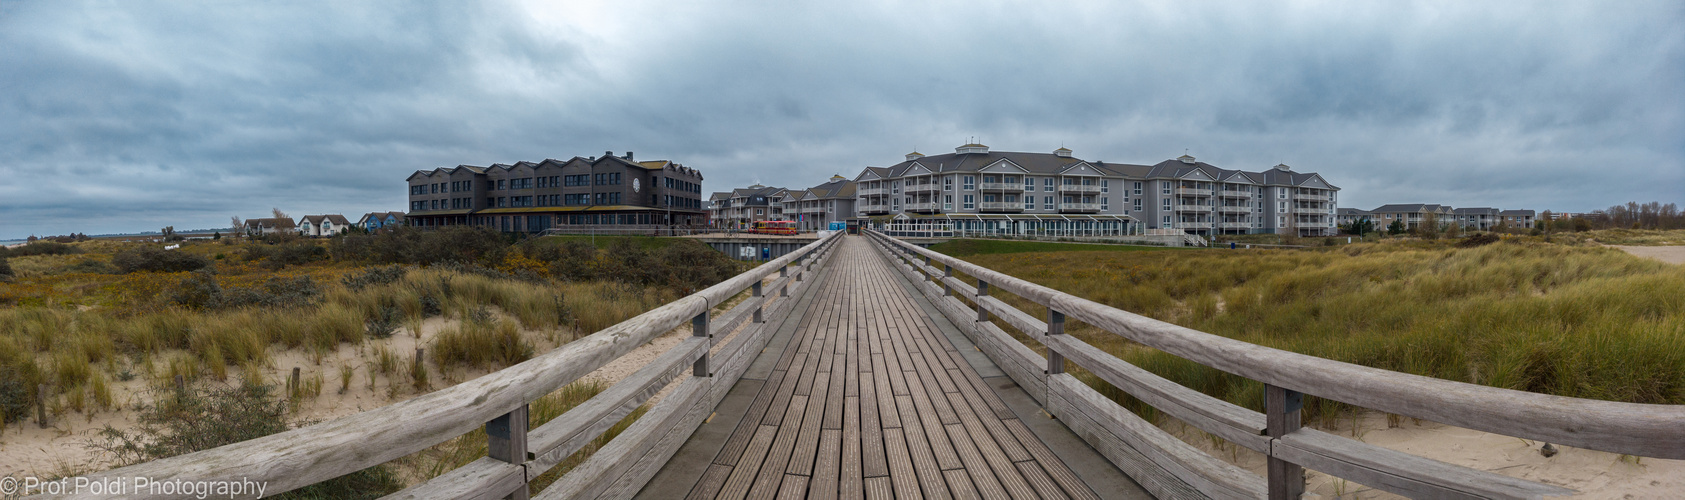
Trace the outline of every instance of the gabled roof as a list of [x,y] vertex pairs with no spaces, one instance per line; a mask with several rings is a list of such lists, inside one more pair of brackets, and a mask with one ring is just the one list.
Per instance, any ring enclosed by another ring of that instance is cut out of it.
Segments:
[[[1029,174],[1054,174],[1074,164],[1083,163],[1079,158],[1063,157],[1050,153],[1039,153],[991,151],[985,153],[952,153],[920,157],[914,160],[902,162],[888,168],[890,176],[895,177],[905,176],[916,164],[934,173],[963,172],[979,172],[984,168],[1004,159],[1009,161]],[[923,175],[921,172],[910,175]]]
[[1536,212],[1533,210],[1513,209],[1511,210],[1504,210],[1500,212],[1500,216],[1535,216]]
[[852,180],[836,180],[841,177],[833,177],[832,181],[809,188],[807,192],[811,194],[814,199],[838,199],[842,198],[853,199],[856,195],[858,183]]
[[1337,215],[1346,216],[1356,216],[1371,215],[1371,212],[1353,208],[1337,208]]
[[1457,215],[1497,215],[1500,211],[1495,208],[1490,208],[1480,207],[1478,208],[1457,208],[1453,210],[1453,213]]
[[890,176],[891,168],[887,167],[865,167],[859,175],[854,180],[859,181],[872,180],[885,178]]
[[1437,204],[1388,204],[1369,211],[1375,213],[1406,213],[1429,212],[1441,213],[1449,211],[1449,207]]
[[280,229],[289,229],[297,226],[291,218],[260,218],[258,219],[248,219],[244,222],[247,228],[263,228],[268,227]]
[[308,215],[301,218],[298,225],[301,225],[306,222],[319,225],[325,220],[332,223],[342,225],[350,225],[350,223],[346,218],[339,214],[328,214],[324,215]]

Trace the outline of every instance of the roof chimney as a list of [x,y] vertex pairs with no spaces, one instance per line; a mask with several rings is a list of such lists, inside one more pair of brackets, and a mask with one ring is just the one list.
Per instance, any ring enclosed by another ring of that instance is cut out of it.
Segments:
[[926,156],[916,151],[906,154],[905,157],[907,161],[912,161]]
[[1052,152],[1058,157],[1068,158],[1072,157],[1072,150],[1064,147],[1060,147]]
[[1193,156],[1185,154],[1176,159],[1185,164],[1195,164],[1197,160]]
[[634,155],[632,151],[627,151],[624,157],[627,161],[633,161]]

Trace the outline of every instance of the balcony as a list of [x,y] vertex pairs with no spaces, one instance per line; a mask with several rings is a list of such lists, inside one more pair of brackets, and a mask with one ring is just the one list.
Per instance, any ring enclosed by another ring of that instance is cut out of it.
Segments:
[[1205,205],[1176,205],[1174,210],[1181,212],[1203,212],[1207,213],[1212,211],[1212,207]]
[[859,209],[861,213],[872,214],[885,214],[890,212],[890,205],[861,205]]
[[1096,194],[1101,192],[1101,186],[1097,185],[1071,184],[1059,184],[1059,192],[1066,193],[1092,193]]
[[1020,192],[1024,191],[1024,187],[1022,183],[1010,182],[1005,183],[999,182],[984,182],[980,184],[981,190],[988,191],[997,191]]
[[986,202],[979,202],[979,210],[985,212],[1010,212],[1015,213],[1024,211],[1024,204],[1021,202]]
[[932,193],[940,191],[941,187],[939,184],[933,183],[929,183],[927,184],[910,184],[903,187],[904,192],[909,193],[933,192]]
[[1219,228],[1226,229],[1248,229],[1252,228],[1252,224],[1244,222],[1222,222],[1218,224]]
[[1330,201],[1330,197],[1326,195],[1312,194],[1304,194],[1296,193],[1292,196],[1294,200],[1303,201],[1321,201],[1323,202]]
[[1212,195],[1212,190],[1208,189],[1178,187],[1173,191],[1178,195],[1201,196],[1206,196],[1208,197]]
[[908,203],[903,205],[905,211],[918,212],[935,212],[939,211],[940,204],[932,202],[933,203]]
[[1095,213],[1097,213],[1102,209],[1099,203],[1059,203],[1059,212]]
[[859,188],[857,192],[860,195],[865,196],[886,195],[890,194],[889,189],[884,187],[877,187],[875,188]]
[[1254,195],[1249,191],[1227,190],[1223,190],[1219,192],[1219,196],[1226,198],[1249,199]]
[[1178,229],[1208,229],[1212,227],[1212,222],[1177,222],[1174,226]]
[[1250,207],[1242,206],[1217,206],[1217,211],[1221,213],[1240,214],[1251,213],[1252,209]]

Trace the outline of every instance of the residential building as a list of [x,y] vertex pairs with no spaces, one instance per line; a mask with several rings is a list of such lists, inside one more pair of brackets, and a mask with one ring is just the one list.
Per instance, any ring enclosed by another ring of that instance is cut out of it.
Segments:
[[756,184],[745,188],[738,188],[728,192],[714,193],[710,198],[712,207],[710,226],[720,228],[746,229],[752,227],[754,221],[779,220],[788,220],[785,216],[785,200],[790,194],[789,190],[779,187],[772,187]]
[[463,166],[417,171],[408,178],[410,206],[405,223],[420,227],[470,224],[510,232],[538,233],[551,228],[570,226],[607,226],[630,229],[704,225],[706,214],[702,209],[701,172],[667,160],[635,161],[631,151],[620,157],[607,152],[601,157],[574,157],[568,160],[547,159],[539,162],[519,162],[512,165],[497,164],[487,167]]
[[1068,229],[1133,232],[1145,230],[1176,230],[1200,235],[1270,233],[1293,230],[1303,235],[1335,235],[1335,210],[1338,189],[1314,173],[1298,173],[1283,164],[1258,173],[1219,168],[1186,155],[1152,165],[1119,164],[1077,159],[1071,150],[1061,147],[1050,153],[998,152],[973,142],[956,148],[954,153],[929,156],[916,152],[905,155],[905,161],[889,167],[868,167],[859,174],[855,207],[858,217],[918,221],[952,221],[964,228],[997,228],[1009,234]]
[[1373,214],[1372,220],[1378,229],[1385,230],[1395,221],[1402,221],[1406,229],[1415,229],[1426,220],[1432,218],[1443,224],[1451,224],[1455,215],[1451,206],[1434,204],[1388,204],[1369,211]]
[[[1374,224],[1374,220],[1372,212],[1353,208],[1338,208],[1336,212],[1336,222],[1337,226],[1345,227],[1364,219],[1368,219]],[[1382,229],[1378,224],[1375,229]]]
[[857,183],[836,174],[825,183],[805,190],[790,193],[783,203],[786,211],[787,219],[796,221],[798,230],[811,231],[827,229],[832,222],[843,222],[855,216],[856,212],[854,208],[857,197]]
[[350,228],[351,224],[346,218],[339,214],[327,214],[325,215],[311,215],[302,217],[297,224],[297,229],[301,235],[312,237],[328,237],[342,233]]
[[1463,229],[1486,231],[1491,229],[1498,224],[1500,216],[1500,210],[1495,208],[1454,208],[1452,212],[1455,223]]
[[1504,210],[1499,213],[1500,220],[1506,225],[1511,228],[1533,228],[1535,217],[1535,211],[1531,210]]
[[366,230],[372,231],[383,228],[391,228],[399,226],[403,223],[405,216],[404,212],[372,212],[364,215],[356,222],[356,225]]
[[244,221],[245,231],[248,236],[259,236],[283,232],[290,232],[295,231],[296,225],[292,219],[288,218],[261,218],[257,219],[248,219]]

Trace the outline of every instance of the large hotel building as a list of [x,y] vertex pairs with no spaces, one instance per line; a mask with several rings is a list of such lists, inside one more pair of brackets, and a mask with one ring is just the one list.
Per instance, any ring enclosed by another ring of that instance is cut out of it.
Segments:
[[405,223],[413,226],[478,225],[506,232],[540,232],[552,228],[604,225],[635,229],[673,227],[705,226],[708,221],[702,206],[701,173],[668,160],[634,161],[632,151],[618,157],[609,152],[602,156],[492,165],[488,167],[462,166],[417,171],[409,176],[409,208]]
[[957,147],[954,153],[927,156],[916,152],[908,154],[903,162],[887,167],[868,167],[854,179],[856,199],[853,207],[860,218],[886,218],[897,221],[949,223],[968,230],[988,228],[1008,233],[1030,233],[1049,228],[1079,228],[1134,233],[1171,230],[1200,235],[1296,232],[1306,236],[1336,235],[1336,209],[1338,189],[1315,173],[1299,173],[1283,163],[1259,172],[1222,169],[1186,155],[1149,166],[1081,160],[1063,146],[1050,153],[1001,152],[973,143]]

